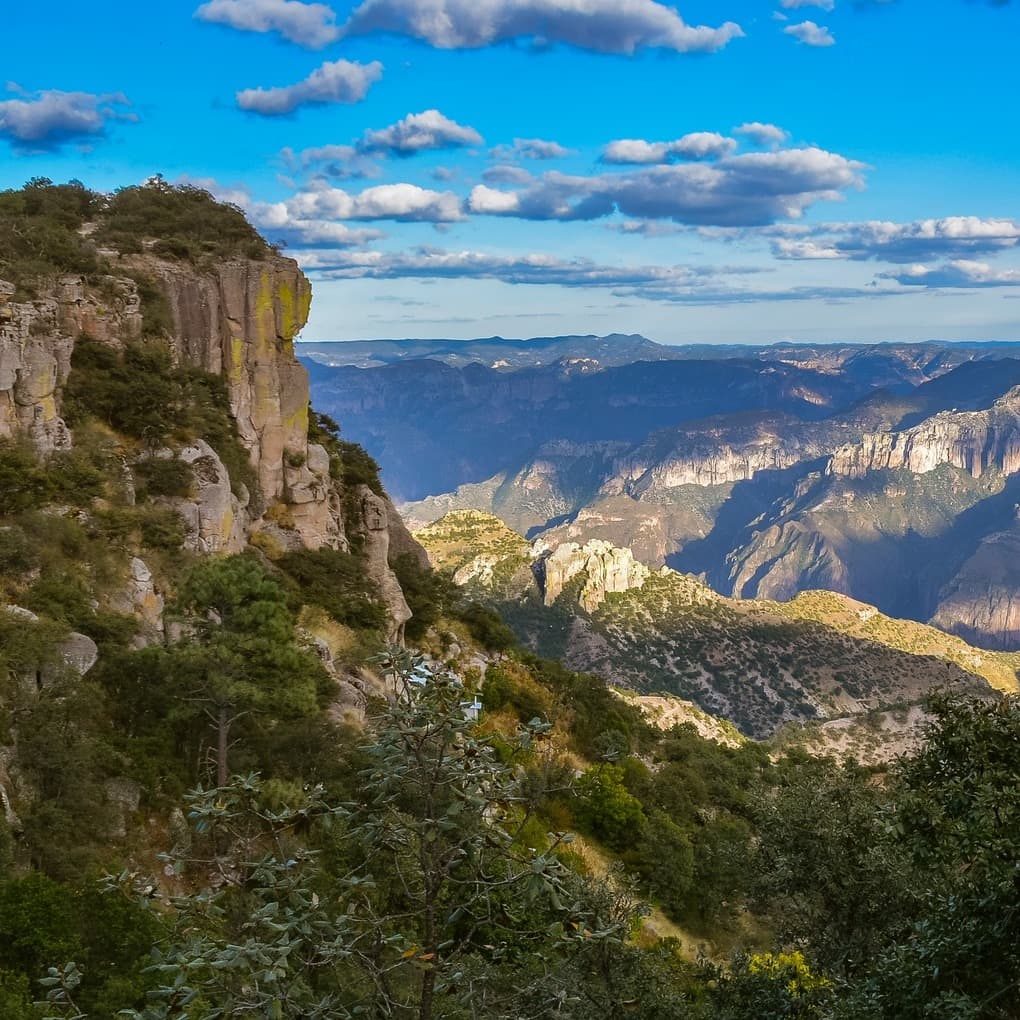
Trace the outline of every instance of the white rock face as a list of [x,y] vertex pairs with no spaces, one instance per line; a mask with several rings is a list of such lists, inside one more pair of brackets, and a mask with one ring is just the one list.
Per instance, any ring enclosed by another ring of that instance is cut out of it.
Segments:
[[194,499],[173,499],[168,501],[184,518],[187,529],[185,544],[189,550],[201,553],[238,553],[245,547],[246,510],[232,492],[229,474],[216,452],[203,440],[199,439],[179,452],[178,458],[191,466],[194,474],[196,489]]
[[635,560],[631,550],[618,548],[603,540],[594,540],[582,546],[572,543],[561,544],[550,554],[539,559],[538,568],[545,606],[552,605],[572,579],[582,573],[587,575],[579,597],[579,604],[589,613],[600,607],[609,593],[620,593],[642,587],[651,574],[649,568]]
[[860,443],[844,446],[834,453],[828,469],[831,474],[859,478],[873,470],[890,469],[905,469],[918,474],[927,473],[942,465],[949,465],[966,471],[977,479],[993,468],[1012,475],[1020,469],[1020,388],[1013,388],[987,411],[961,412],[942,412],[903,432],[865,433]]

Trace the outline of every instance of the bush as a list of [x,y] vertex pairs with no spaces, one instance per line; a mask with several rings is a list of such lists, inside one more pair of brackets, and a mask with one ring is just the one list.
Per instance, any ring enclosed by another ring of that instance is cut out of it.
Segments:
[[351,554],[325,548],[317,550],[301,550],[285,554],[275,562],[289,580],[294,601],[320,606],[336,621],[356,629],[369,630],[384,630],[388,619],[384,606],[379,602],[379,593],[365,573],[363,560]]
[[99,262],[93,249],[84,242],[79,232],[82,225],[100,212],[106,202],[103,196],[88,190],[78,181],[56,186],[47,178],[34,178],[21,189],[0,192],[0,277],[14,283],[23,292],[22,297],[32,297],[35,279],[65,273],[94,274],[99,268]]
[[600,765],[586,771],[576,784],[577,799],[575,812],[579,822],[592,834],[614,850],[623,850],[634,846],[639,841],[645,820],[640,802],[624,787],[624,769],[614,765]]
[[330,471],[333,478],[342,481],[344,487],[349,489],[362,484],[367,486],[378,495],[386,496],[381,482],[378,464],[364,448],[357,444],[340,439],[340,426],[329,416],[312,410],[309,417],[308,438],[310,442],[323,446],[330,455]]
[[51,492],[50,483],[28,445],[0,439],[0,516],[12,515],[48,503]]
[[432,625],[436,623],[447,608],[453,596],[453,584],[448,578],[429,568],[423,568],[412,554],[405,553],[393,559],[391,565],[413,615],[405,627],[405,636],[412,641],[421,639]]
[[177,458],[165,458],[153,457],[139,462],[134,467],[134,473],[141,483],[136,492],[140,499],[157,497],[188,498],[192,493],[194,482],[194,473],[190,464]]
[[247,220],[242,210],[234,205],[218,202],[208,191],[189,185],[175,186],[157,176],[143,185],[122,188],[107,200],[101,226],[96,236],[98,242],[126,253],[143,251],[142,240],[155,239],[152,251],[161,257],[197,263],[232,257],[263,259],[273,250]]
[[548,719],[552,712],[552,698],[549,692],[538,683],[527,668],[521,664],[509,662],[491,666],[486,673],[482,694],[483,705],[487,711],[495,711],[510,706],[521,722],[526,723],[535,718]]
[[[94,418],[127,436],[159,446],[202,438],[214,449],[228,471],[235,494],[239,494],[241,485],[253,491],[256,480],[250,459],[239,438],[236,423],[230,411],[225,380],[199,369],[183,366],[174,367],[166,342],[153,340],[129,343],[123,353],[83,335],[76,343],[71,362],[72,370],[63,393],[63,413],[71,427]],[[180,488],[185,480],[183,468],[151,467],[153,473],[177,471],[176,479],[163,475],[155,483]]]
[[468,628],[473,638],[489,651],[496,652],[506,652],[516,647],[518,642],[515,634],[502,620],[494,610],[480,604],[470,604],[465,607],[457,610],[455,614]]

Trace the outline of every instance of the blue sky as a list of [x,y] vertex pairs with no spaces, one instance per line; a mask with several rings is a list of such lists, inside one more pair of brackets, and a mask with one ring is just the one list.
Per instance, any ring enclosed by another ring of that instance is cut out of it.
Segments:
[[317,298],[306,339],[640,332],[664,342],[767,342],[779,340],[1020,339],[1020,139],[1016,112],[1020,0],[488,0],[359,0],[331,4],[281,0],[172,0],[164,4],[51,0],[6,11],[0,102],[0,186],[18,186],[30,177],[77,178],[107,190],[152,176],[196,182],[243,206],[255,223],[305,265]]

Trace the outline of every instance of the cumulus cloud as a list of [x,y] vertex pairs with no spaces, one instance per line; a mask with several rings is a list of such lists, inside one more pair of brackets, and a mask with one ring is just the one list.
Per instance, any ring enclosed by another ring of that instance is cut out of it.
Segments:
[[225,185],[213,178],[195,178],[185,175],[177,181],[205,189],[220,201],[228,202],[242,209],[254,225],[267,235],[270,241],[296,247],[327,246],[334,248],[357,248],[384,237],[384,233],[376,229],[362,228],[351,228],[342,223],[307,215],[305,207],[287,202],[268,203],[255,200],[243,185]]
[[746,137],[759,146],[776,147],[784,144],[789,139],[789,133],[783,129],[773,124],[758,122],[748,122],[734,129],[734,133]]
[[0,101],[0,136],[8,139],[18,152],[52,151],[70,143],[87,144],[103,136],[110,121],[135,121],[139,118],[129,110],[130,102],[123,93],[98,94],[52,90],[28,92],[9,82],[7,89],[18,97]]
[[663,165],[629,172],[583,177],[548,172],[523,191],[503,192],[480,185],[471,192],[467,207],[474,213],[512,216],[535,220],[595,220],[617,211],[632,219],[668,219],[692,225],[739,226],[765,226],[781,219],[796,218],[818,200],[839,200],[846,189],[862,186],[863,164],[817,148],[807,148],[733,155],[712,164]]
[[202,21],[224,25],[240,30],[261,33],[275,32],[291,42],[312,49],[320,49],[337,40],[342,35],[336,24],[336,13],[327,5],[320,3],[307,3],[296,0],[212,0],[199,6],[194,16]]
[[828,259],[877,260],[898,263],[916,262],[920,260],[992,254],[1020,246],[1020,220],[971,217],[947,217],[903,223],[872,221],[857,223],[825,224],[809,229],[790,227],[773,228],[775,237],[772,243],[774,252],[780,258],[805,260]]
[[360,152],[383,155],[409,156],[422,151],[452,149],[483,144],[482,136],[474,128],[462,125],[446,117],[436,109],[430,109],[418,114],[410,114],[398,122],[384,129],[367,131],[356,147]]
[[378,60],[365,64],[343,60],[325,63],[300,83],[284,87],[247,89],[237,93],[236,99],[239,109],[267,116],[279,116],[291,113],[302,106],[340,103],[349,104],[362,101],[372,84],[382,78],[383,66]]
[[287,214],[294,219],[308,221],[390,220],[406,222],[448,223],[464,219],[460,199],[453,192],[439,192],[407,183],[395,183],[374,186],[355,193],[332,187],[318,187],[298,193],[282,204]]
[[783,29],[784,34],[790,35],[802,43],[812,47],[828,47],[835,44],[835,39],[827,27],[821,26],[810,20],[788,26]]
[[665,142],[650,142],[639,139],[622,139],[611,142],[603,149],[602,162],[614,164],[662,164],[678,159],[716,159],[731,154],[738,146],[734,140],[713,132],[698,132],[688,134],[677,140]]
[[745,33],[732,21],[716,27],[687,25],[674,8],[651,0],[364,0],[353,12],[343,31],[348,34],[383,32],[413,37],[441,49],[476,48],[526,37],[545,43],[560,42],[597,52],[631,54],[643,48],[661,48],[682,52],[714,52]]
[[835,7],[835,0],[780,0],[780,6],[785,9],[797,9],[807,7],[816,7],[826,11],[832,11]]
[[1010,269],[996,269],[986,263],[969,260],[956,260],[932,268],[923,264],[915,264],[901,270],[879,274],[880,279],[892,280],[904,286],[937,289],[975,289],[1001,287],[1020,287],[1020,270]]
[[548,160],[562,158],[572,155],[573,151],[554,141],[539,139],[531,139],[515,138],[512,145],[500,145],[490,150],[489,154],[491,158],[501,161],[510,161],[527,159],[532,160]]

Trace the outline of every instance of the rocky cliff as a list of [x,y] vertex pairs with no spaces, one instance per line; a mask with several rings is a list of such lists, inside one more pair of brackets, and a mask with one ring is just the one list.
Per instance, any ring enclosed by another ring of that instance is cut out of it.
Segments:
[[865,434],[859,443],[844,446],[833,454],[829,468],[833,474],[859,478],[871,471],[903,469],[919,474],[928,473],[943,464],[964,470],[977,479],[992,469],[1007,475],[1020,471],[1020,386],[1009,391],[986,410],[966,412],[944,411],[907,430]]
[[111,273],[90,285],[83,276],[64,275],[36,289],[33,300],[16,300],[15,286],[0,281],[0,437],[25,436],[42,453],[73,447],[74,437],[61,416],[63,390],[70,375],[76,342],[82,335],[119,349],[142,336],[144,311],[139,280],[149,285],[149,300],[163,301],[168,315],[163,331],[175,364],[197,368],[223,379],[239,438],[251,464],[251,489],[232,476],[212,446],[199,437],[179,449],[124,450],[126,463],[141,456],[180,460],[190,466],[195,485],[187,497],[166,498],[187,524],[186,547],[202,553],[237,553],[260,533],[280,548],[349,549],[349,531],[368,536],[366,564],[390,611],[396,638],[410,613],[387,559],[391,531],[400,550],[422,558],[387,499],[356,492],[350,499],[331,469],[330,453],[321,445],[309,441],[309,388],[307,371],[295,358],[293,341],[308,319],[312,286],[294,261],[274,255],[258,260],[232,258],[203,268],[144,255],[105,253]]

